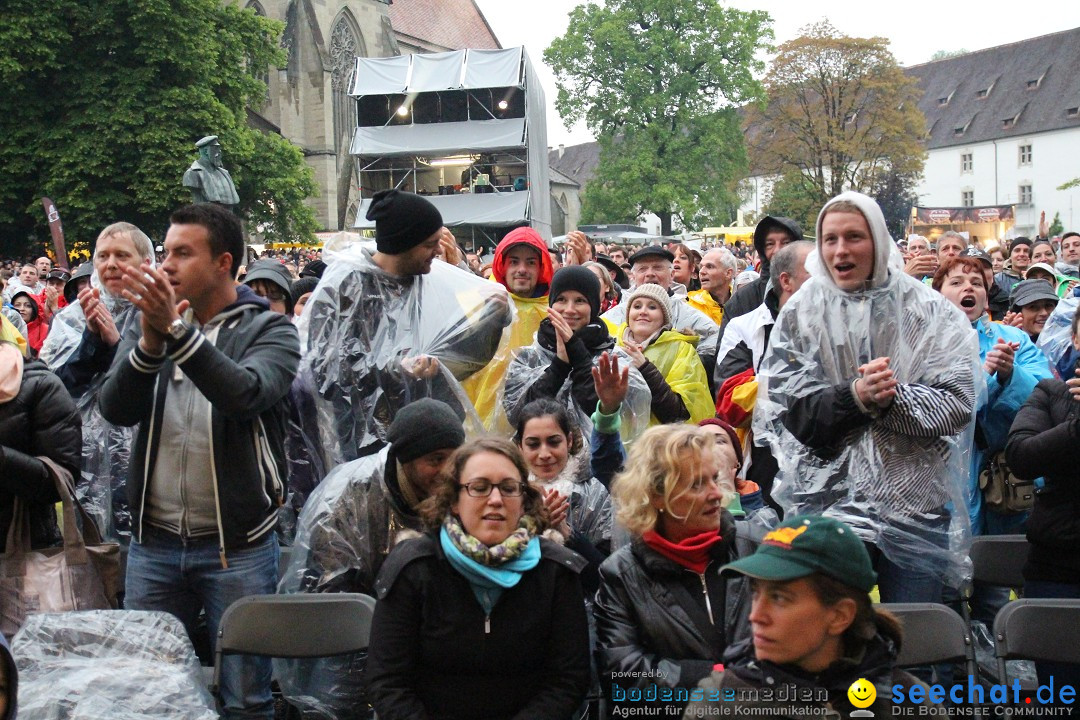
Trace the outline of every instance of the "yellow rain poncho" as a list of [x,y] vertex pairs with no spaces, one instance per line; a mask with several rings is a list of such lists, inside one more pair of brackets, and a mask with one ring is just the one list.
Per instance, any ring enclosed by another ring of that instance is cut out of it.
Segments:
[[[673,392],[681,398],[690,416],[686,423],[697,424],[700,420],[715,416],[715,404],[711,396],[704,367],[696,349],[699,338],[695,335],[687,335],[674,330],[664,330],[642,353],[659,371]],[[627,330],[627,324],[622,323],[613,334],[618,340],[619,347],[623,347],[623,339]],[[654,414],[651,418],[651,425],[661,424]]]

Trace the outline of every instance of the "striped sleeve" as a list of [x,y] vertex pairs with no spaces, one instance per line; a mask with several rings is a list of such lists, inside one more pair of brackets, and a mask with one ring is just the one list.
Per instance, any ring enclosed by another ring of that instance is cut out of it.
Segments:
[[902,384],[897,387],[897,394],[892,405],[879,421],[889,429],[912,437],[935,438],[957,434],[972,420],[974,406],[974,392],[971,386],[965,387],[959,378],[942,387],[914,384]]

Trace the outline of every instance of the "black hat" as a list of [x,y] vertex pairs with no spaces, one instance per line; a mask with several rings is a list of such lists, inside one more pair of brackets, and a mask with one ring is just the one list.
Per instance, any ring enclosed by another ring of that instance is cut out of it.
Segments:
[[392,255],[402,254],[426,240],[443,226],[442,217],[435,205],[421,196],[393,189],[378,192],[373,197],[365,218],[376,221],[376,247],[380,253]]
[[288,314],[292,313],[294,299],[291,288],[291,276],[286,268],[279,262],[275,260],[258,260],[248,266],[243,281],[244,285],[250,285],[251,281],[260,280],[272,283],[281,289],[285,296],[286,310]]
[[589,302],[591,310],[590,323],[595,322],[600,314],[600,283],[595,274],[587,268],[579,265],[572,265],[563,267],[556,271],[552,279],[548,296],[549,306],[554,304],[560,294],[568,289],[580,292]]
[[598,254],[595,260],[609,270],[615,272],[615,281],[621,288],[627,288],[629,284],[625,270],[607,255],[603,254]]
[[675,257],[674,254],[659,245],[653,245],[644,247],[636,252],[627,259],[631,267],[639,260],[648,257],[660,257],[670,262],[674,262]]
[[61,280],[66,284],[71,278],[71,274],[69,271],[62,268],[55,268],[50,270],[46,277],[46,280]]
[[295,301],[298,301],[301,296],[307,293],[313,292],[317,286],[319,281],[318,277],[302,276],[292,283],[291,290],[291,294]]
[[462,421],[448,404],[429,398],[423,398],[409,404],[399,410],[387,430],[387,438],[393,455],[402,463],[409,462],[437,450],[456,449],[464,443],[465,437]]
[[69,304],[74,303],[77,298],[76,286],[79,279],[91,277],[94,271],[93,263],[88,261],[81,264],[75,269],[65,284],[64,289],[64,297]]
[[299,275],[302,278],[308,277],[321,278],[326,268],[326,264],[322,259],[317,259],[307,264]]
[[785,231],[792,237],[792,241],[799,241],[803,239],[801,227],[794,219],[786,217],[765,215],[757,224],[754,231],[754,242],[755,246],[760,252],[764,253],[764,244],[766,236],[771,230],[778,229]]
[[974,245],[969,245],[965,251],[960,254],[960,257],[971,257],[981,260],[988,268],[993,269],[993,262],[989,255],[981,249]]
[[1011,307],[1023,307],[1035,302],[1043,300],[1049,300],[1057,303],[1059,299],[1050,283],[1045,280],[1035,279],[1031,280],[1024,280],[1016,284],[1011,293]]
[[1015,248],[1020,245],[1026,245],[1030,250],[1033,244],[1031,240],[1026,237],[1021,236],[1012,240],[1009,246],[1009,251],[1010,255]]

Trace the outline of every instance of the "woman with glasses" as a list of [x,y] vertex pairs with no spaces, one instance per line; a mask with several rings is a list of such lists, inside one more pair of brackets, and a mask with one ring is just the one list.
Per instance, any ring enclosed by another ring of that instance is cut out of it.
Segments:
[[366,676],[371,701],[380,720],[423,718],[453,719],[568,718],[580,706],[589,684],[588,636],[584,601],[579,575],[585,561],[575,553],[539,537],[548,524],[542,493],[527,482],[528,470],[518,448],[503,439],[485,438],[470,442],[455,451],[444,479],[420,509],[429,533],[400,543],[385,561],[376,583],[378,602],[373,620]]
[[[750,551],[750,544],[740,537],[743,553],[737,552],[735,520],[723,507],[724,494],[718,481],[721,472],[712,434],[703,428],[684,425],[663,425],[648,429],[631,449],[625,471],[617,477],[612,487],[617,521],[631,533],[631,541],[617,550],[600,567],[600,586],[594,610],[597,628],[597,659],[602,680],[609,686],[606,694],[617,708],[622,700],[649,698],[659,707],[685,705],[685,693],[708,675],[730,644],[749,637],[749,598],[742,580],[721,578],[720,567]],[[628,702],[624,707],[644,708],[648,702]]]

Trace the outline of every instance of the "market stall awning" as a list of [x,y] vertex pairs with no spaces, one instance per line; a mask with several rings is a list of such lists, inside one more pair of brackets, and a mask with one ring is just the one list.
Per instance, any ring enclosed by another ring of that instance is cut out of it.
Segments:
[[[444,225],[450,227],[462,225],[483,225],[501,227],[521,224],[528,220],[530,192],[521,191],[483,194],[466,194],[441,196],[431,196],[425,197],[434,204],[442,216]],[[366,219],[367,210],[371,202],[369,198],[361,202],[354,228],[363,229],[374,228],[375,223]]]
[[526,120],[522,118],[514,118],[464,122],[367,127],[356,127],[349,153],[360,156],[445,156],[460,153],[492,152],[520,148],[525,145]]

